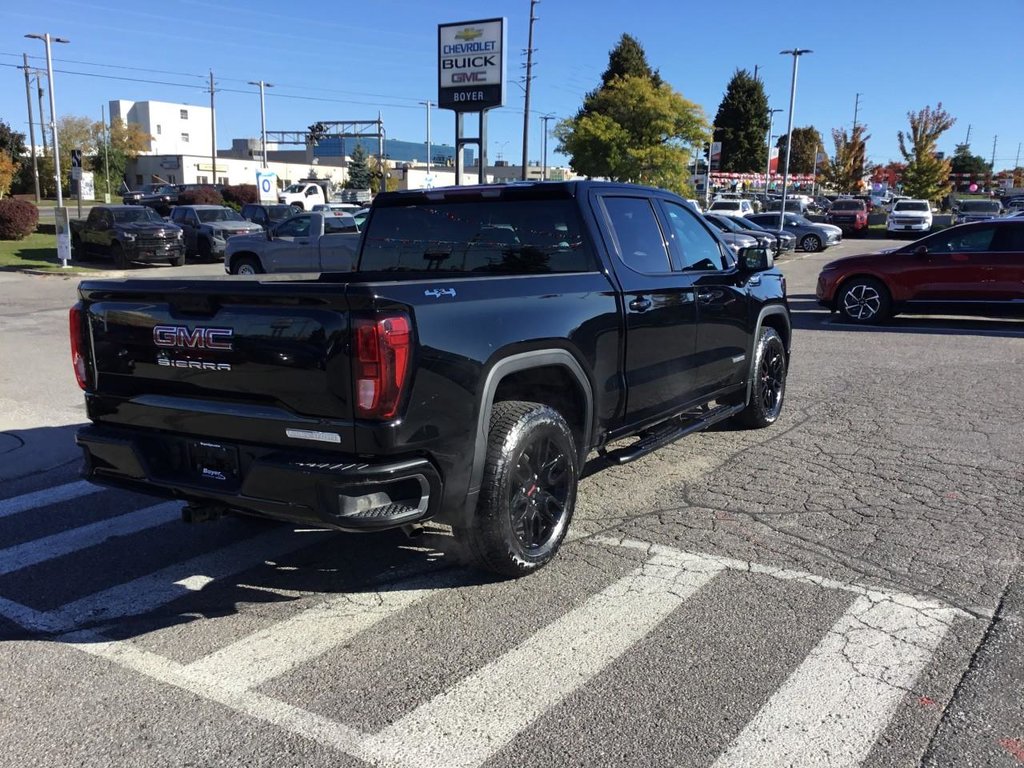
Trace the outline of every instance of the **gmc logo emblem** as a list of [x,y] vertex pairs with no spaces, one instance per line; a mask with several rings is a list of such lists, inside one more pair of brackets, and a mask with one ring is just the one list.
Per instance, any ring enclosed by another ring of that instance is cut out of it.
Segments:
[[161,347],[194,349],[231,350],[232,346],[233,329],[227,328],[209,328],[199,327],[192,329],[183,326],[163,325],[158,325],[153,327],[153,339],[156,346]]

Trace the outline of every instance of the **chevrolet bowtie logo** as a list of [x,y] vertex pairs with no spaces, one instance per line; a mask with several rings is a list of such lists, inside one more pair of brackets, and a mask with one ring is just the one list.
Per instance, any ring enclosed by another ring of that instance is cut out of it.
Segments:
[[456,39],[468,42],[474,40],[483,35],[483,29],[468,27],[455,34]]

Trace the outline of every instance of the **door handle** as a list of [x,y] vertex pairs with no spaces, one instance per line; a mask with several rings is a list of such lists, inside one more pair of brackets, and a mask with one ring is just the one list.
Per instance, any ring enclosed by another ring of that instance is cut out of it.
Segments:
[[650,298],[643,296],[638,296],[631,301],[628,306],[632,311],[639,312],[644,312],[651,308],[653,304]]
[[717,292],[713,291],[698,291],[697,296],[698,301],[702,303],[708,303],[714,300],[718,294]]

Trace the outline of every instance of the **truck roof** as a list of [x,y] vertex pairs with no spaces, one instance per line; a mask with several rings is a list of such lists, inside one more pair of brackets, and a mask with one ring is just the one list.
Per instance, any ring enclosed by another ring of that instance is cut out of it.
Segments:
[[626,189],[651,193],[665,194],[666,190],[628,183],[584,180],[558,182],[522,181],[505,184],[495,184],[441,187],[429,189],[414,189],[389,192],[377,194],[374,205],[407,205],[414,202],[424,202],[448,199],[535,199],[540,198],[561,199],[574,197],[590,189]]

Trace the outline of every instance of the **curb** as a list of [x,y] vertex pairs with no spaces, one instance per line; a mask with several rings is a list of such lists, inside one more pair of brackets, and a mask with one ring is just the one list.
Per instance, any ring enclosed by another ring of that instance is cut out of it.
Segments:
[[82,272],[58,270],[49,270],[34,268],[25,268],[12,271],[19,273],[37,276],[52,276],[68,278],[74,277],[79,278],[93,277],[102,278],[123,278],[127,276],[127,272],[120,270],[98,270],[87,272]]

